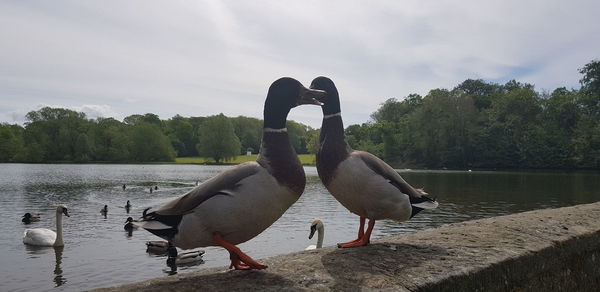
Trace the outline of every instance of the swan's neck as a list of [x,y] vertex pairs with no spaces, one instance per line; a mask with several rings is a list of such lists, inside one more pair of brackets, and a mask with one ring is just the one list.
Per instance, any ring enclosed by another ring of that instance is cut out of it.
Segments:
[[317,244],[316,248],[322,248],[324,236],[324,228],[323,226],[319,226],[318,229],[318,237]]
[[62,236],[62,214],[61,212],[57,212],[56,215],[56,239],[53,245],[54,246],[64,246],[64,244]]

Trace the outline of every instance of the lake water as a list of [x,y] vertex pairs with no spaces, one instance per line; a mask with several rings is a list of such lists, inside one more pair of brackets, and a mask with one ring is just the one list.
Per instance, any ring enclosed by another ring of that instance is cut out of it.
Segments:
[[[176,271],[166,265],[166,257],[146,253],[145,241],[159,239],[145,230],[137,230],[130,236],[122,229],[127,216],[139,217],[144,208],[163,204],[193,188],[196,181],[204,181],[231,166],[172,165],[68,165],[0,164],[0,277],[0,291],[76,291],[135,282],[175,273],[184,273],[209,267],[229,265],[228,253],[224,249],[215,247],[205,248],[204,263],[178,267]],[[600,172],[588,172],[406,171],[399,171],[405,179],[414,186],[423,187],[441,203],[437,210],[425,210],[408,222],[381,221],[376,224],[373,234],[374,238],[436,227],[443,224],[543,208],[558,207],[600,201]],[[323,219],[325,226],[324,245],[329,246],[355,238],[359,218],[345,210],[321,185],[314,167],[306,167],[307,187],[301,198],[276,222],[259,236],[241,245],[241,249],[256,259],[302,250],[316,240],[308,240],[310,220],[316,217]],[[60,203],[68,204],[71,217],[63,219],[65,247],[61,249],[32,247],[22,244],[23,229],[43,227],[55,230],[55,206]],[[25,212],[40,213],[42,220],[28,225],[21,224],[21,217]],[[128,199],[134,207],[128,215],[123,207]],[[99,211],[106,204],[109,209],[106,219]],[[149,188],[158,185],[158,189],[150,194]]]

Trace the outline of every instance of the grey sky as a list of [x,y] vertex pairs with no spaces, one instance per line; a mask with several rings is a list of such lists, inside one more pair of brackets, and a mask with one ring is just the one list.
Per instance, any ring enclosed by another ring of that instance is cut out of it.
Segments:
[[[468,78],[478,78],[501,83],[511,79],[535,84],[537,90],[552,90],[558,87],[578,88],[580,75],[576,70],[592,60],[600,58],[600,22],[598,18],[600,1],[331,1],[145,1],[1,1],[0,9],[0,122],[22,123],[26,112],[45,106],[64,107],[86,112],[88,117],[111,116],[119,119],[132,114],[155,113],[165,120],[177,114],[184,116],[204,116],[222,113],[228,116],[242,115],[261,118],[264,99],[270,83],[282,76],[294,77],[308,86],[314,77],[324,75],[334,79],[340,92],[345,125],[366,122],[383,101],[391,97],[402,98],[411,93],[425,94],[432,88],[451,88]],[[320,127],[321,111],[317,106],[293,109],[289,118],[316,127]]]

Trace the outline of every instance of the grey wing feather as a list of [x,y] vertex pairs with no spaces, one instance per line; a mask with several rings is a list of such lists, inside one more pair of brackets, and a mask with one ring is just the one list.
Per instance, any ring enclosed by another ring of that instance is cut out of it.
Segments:
[[378,174],[384,177],[389,180],[404,193],[410,196],[418,198],[422,197],[423,194],[418,191],[409,184],[390,166],[382,160],[370,153],[361,151],[353,151],[351,155],[355,155],[362,159],[369,168]]
[[260,171],[263,168],[257,162],[246,162],[225,171],[206,181],[183,196],[172,201],[159,208],[155,212],[160,215],[182,215],[188,213],[200,204],[210,198],[225,190],[234,188],[239,181]]

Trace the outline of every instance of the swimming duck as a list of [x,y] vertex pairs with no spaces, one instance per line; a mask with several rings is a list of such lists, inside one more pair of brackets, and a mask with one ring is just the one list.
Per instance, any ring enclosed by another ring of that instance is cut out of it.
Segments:
[[318,218],[315,218],[311,223],[310,230],[309,239],[312,239],[316,231],[318,233],[317,244],[315,245],[310,245],[304,250],[310,250],[322,248],[323,241],[324,237],[324,225],[322,221]]
[[166,241],[147,241],[146,244],[147,249],[146,251],[150,253],[155,253],[159,254],[166,253],[169,247],[169,243]]
[[[337,247],[348,247],[363,246],[368,244],[376,220],[391,219],[398,221],[406,221],[422,210],[436,208],[439,204],[433,199],[429,198],[423,190],[413,188],[391,167],[379,158],[367,152],[357,151],[350,148],[345,139],[338,91],[334,84],[328,77],[317,77],[311,84],[312,89],[324,90],[328,95],[322,101],[323,120],[321,129],[319,150],[316,156],[316,164],[319,177],[330,193],[345,207],[351,212],[361,217],[357,239],[346,243],[339,243]],[[367,217],[369,220],[366,232],[363,228]]]
[[205,252],[202,250],[191,251],[179,253],[175,247],[170,242],[167,250],[168,256],[167,261],[167,265],[178,264],[183,264],[195,262],[202,260],[202,256]]
[[132,205],[131,205],[129,200],[127,200],[126,205],[123,207],[125,208],[127,213],[129,213],[130,209],[131,209]]
[[35,222],[40,221],[40,216],[38,215],[33,215],[30,213],[25,213],[22,218],[22,222],[26,224],[30,224],[31,222]]
[[236,245],[252,239],[274,223],[301,195],[305,186],[305,174],[293,147],[290,143],[286,127],[287,115],[292,108],[302,104],[321,104],[314,98],[320,98],[325,95],[324,91],[307,89],[297,80],[285,77],[275,81],[269,88],[264,107],[264,125],[260,153],[256,161],[243,163],[225,171],[199,185],[183,196],[170,202],[153,212],[144,211],[142,220],[136,224],[154,234],[167,240],[182,249],[211,246],[220,246],[229,251],[231,262],[230,268],[241,269],[263,269],[268,267],[259,263],[241,251]]
[[124,227],[124,230],[129,231],[130,231],[134,230],[138,228],[137,226],[133,224],[134,221],[132,217],[128,217],[126,220]]
[[108,208],[107,205],[103,205],[105,206],[100,210],[100,213],[105,214],[108,212]]
[[57,231],[55,232],[49,229],[43,228],[26,229],[24,232],[23,241],[24,244],[39,246],[53,246],[57,247],[64,246],[62,235],[63,228],[62,225],[62,215],[69,217],[68,211],[66,206],[61,204],[57,206],[56,211],[56,227]]

